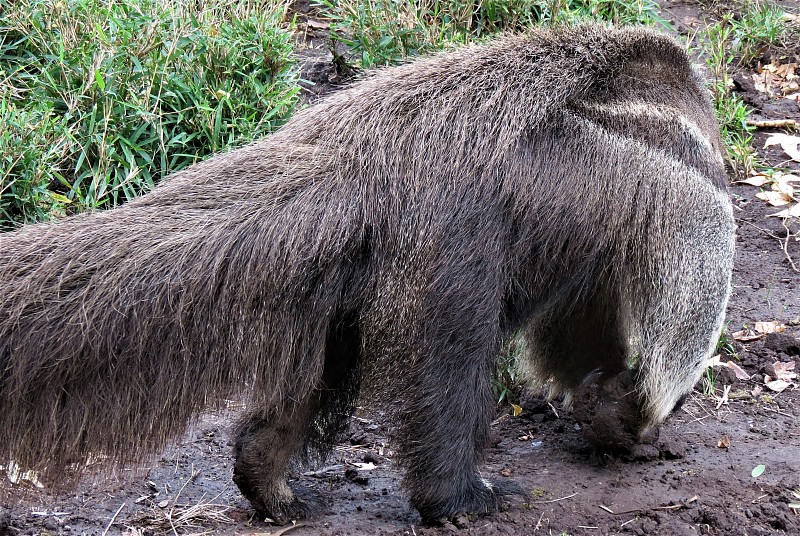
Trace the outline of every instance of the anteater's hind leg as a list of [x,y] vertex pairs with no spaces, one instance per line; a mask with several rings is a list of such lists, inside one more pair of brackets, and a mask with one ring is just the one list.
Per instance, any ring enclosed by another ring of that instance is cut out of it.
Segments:
[[529,351],[530,362],[529,366],[536,380],[549,386],[553,394],[564,393],[571,394],[590,373],[597,373],[606,376],[613,375],[625,370],[629,351],[621,306],[618,294],[609,282],[601,280],[590,293],[577,299],[568,299],[532,322],[527,328],[525,336]]
[[631,354],[626,311],[612,282],[601,279],[589,293],[576,299],[568,299],[532,322],[526,330],[526,339],[529,348],[530,368],[536,381],[550,388],[550,395],[563,394],[573,405],[575,419],[581,424],[584,438],[605,449],[627,449],[638,437],[642,419],[635,385],[635,372],[628,369]]
[[360,342],[358,330],[354,326],[340,324],[329,335],[326,347],[324,371],[317,387],[303,399],[286,397],[278,408],[251,412],[238,423],[235,445],[234,481],[259,514],[281,523],[309,516],[313,507],[313,496],[307,491],[291,489],[286,479],[292,460],[301,456],[306,450],[313,449],[324,455],[347,418],[358,389],[358,361]]

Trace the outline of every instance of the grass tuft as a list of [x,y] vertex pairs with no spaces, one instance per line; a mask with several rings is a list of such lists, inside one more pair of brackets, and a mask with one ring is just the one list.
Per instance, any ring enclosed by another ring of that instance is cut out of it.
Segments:
[[398,63],[408,56],[414,56],[483,40],[501,32],[518,32],[539,24],[555,23],[572,23],[591,20],[612,22],[620,25],[665,23],[658,13],[658,4],[653,0],[319,0],[320,5],[330,20],[334,38],[345,44],[356,57],[361,68]]
[[0,1],[0,121],[5,127],[0,135],[0,229],[92,208],[116,205],[151,189],[162,177],[212,153],[247,142],[276,128],[291,115],[298,91],[290,31],[284,28],[285,5],[277,2],[247,1],[236,4],[181,3],[168,0],[35,0],[28,2]]

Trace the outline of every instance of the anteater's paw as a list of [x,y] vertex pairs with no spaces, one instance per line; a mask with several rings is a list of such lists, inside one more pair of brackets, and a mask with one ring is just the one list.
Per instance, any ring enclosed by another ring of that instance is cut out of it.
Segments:
[[483,516],[505,510],[510,506],[509,497],[513,495],[525,495],[524,490],[512,481],[497,482],[477,479],[467,487],[467,492],[453,497],[447,500],[436,502],[422,499],[414,502],[422,517],[424,523],[428,524],[439,525],[463,516]]
[[234,480],[243,495],[251,504],[260,519],[282,525],[294,521],[310,517],[318,510],[319,502],[319,497],[309,490],[301,487],[290,488],[286,482],[260,482],[254,486],[251,479],[246,477],[244,473],[234,471]]
[[306,490],[299,490],[289,497],[284,494],[275,494],[256,497],[246,496],[260,518],[265,521],[281,525],[310,517],[319,510],[319,500],[317,496]]

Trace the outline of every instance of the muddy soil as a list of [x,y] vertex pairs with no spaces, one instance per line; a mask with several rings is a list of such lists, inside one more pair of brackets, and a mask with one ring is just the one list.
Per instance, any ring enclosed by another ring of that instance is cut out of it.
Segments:
[[[352,420],[350,431],[324,466],[296,475],[295,482],[313,490],[322,498],[318,516],[280,528],[258,520],[231,481],[232,461],[228,429],[238,410],[202,417],[180,443],[149,464],[119,472],[106,470],[70,493],[55,496],[23,479],[19,484],[6,484],[0,503],[8,508],[0,517],[0,533],[16,534],[289,534],[293,535],[388,534],[554,534],[591,535],[800,534],[800,514],[788,504],[800,502],[791,492],[800,488],[800,389],[791,387],[778,394],[765,386],[765,375],[775,376],[775,364],[800,362],[800,254],[800,242],[790,236],[798,231],[798,222],[768,216],[778,211],[755,197],[760,189],[746,184],[732,184],[731,193],[739,226],[738,246],[728,321],[731,333],[761,322],[778,321],[786,330],[748,342],[734,342],[739,364],[751,379],[739,379],[728,369],[716,368],[712,395],[702,383],[653,438],[624,455],[599,455],[589,444],[571,411],[533,396],[522,397],[523,413],[515,418],[499,407],[483,475],[490,479],[513,479],[526,490],[526,496],[513,498],[507,511],[483,518],[461,517],[440,527],[424,527],[400,488],[401,473],[395,463],[390,424],[379,408],[363,407]],[[800,119],[800,104],[758,91],[750,71],[744,70],[736,77],[737,90],[756,111],[755,119]],[[678,31],[688,34],[706,18],[705,6],[681,0],[664,0],[664,16],[677,22]],[[323,44],[304,54],[313,62],[305,71],[310,79],[319,71],[321,84],[336,83],[338,75]],[[778,146],[760,153],[770,164],[800,172],[800,163],[788,161]],[[762,148],[770,130],[759,130],[755,147]],[[310,87],[308,100],[314,100],[323,89]],[[763,464],[763,473],[753,477],[753,469]],[[312,20],[309,33],[323,28]],[[800,61],[784,54],[783,62]]]

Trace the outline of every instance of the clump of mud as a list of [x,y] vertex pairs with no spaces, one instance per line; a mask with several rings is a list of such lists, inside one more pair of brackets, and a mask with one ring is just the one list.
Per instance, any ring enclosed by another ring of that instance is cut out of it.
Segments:
[[582,435],[591,444],[600,450],[612,452],[629,452],[638,442],[649,439],[639,437],[644,425],[635,386],[635,371],[627,370],[614,375],[605,374],[601,371],[596,371],[587,376],[574,393],[573,406],[573,416],[581,428]]

